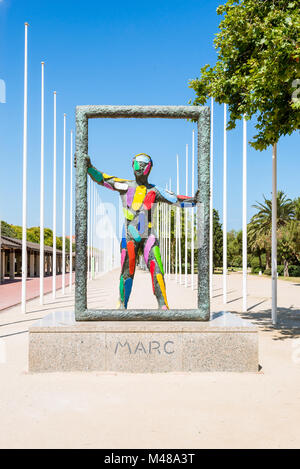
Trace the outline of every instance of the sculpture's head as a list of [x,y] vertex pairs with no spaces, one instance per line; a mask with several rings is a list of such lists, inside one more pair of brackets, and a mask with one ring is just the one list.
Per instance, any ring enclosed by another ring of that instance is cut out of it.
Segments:
[[147,154],[141,153],[142,154],[135,155],[132,161],[132,165],[136,179],[147,179],[151,171],[153,164],[151,157]]

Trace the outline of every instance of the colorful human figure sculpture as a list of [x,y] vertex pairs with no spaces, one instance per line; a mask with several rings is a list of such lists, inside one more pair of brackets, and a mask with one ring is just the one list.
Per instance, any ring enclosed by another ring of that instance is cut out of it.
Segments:
[[125,219],[121,244],[121,265],[119,309],[127,309],[129,299],[131,292],[139,250],[143,251],[145,262],[151,274],[153,291],[158,303],[158,309],[169,309],[167,299],[164,278],[164,271],[159,248],[159,241],[152,223],[156,203],[161,202],[182,207],[193,207],[196,202],[196,197],[189,197],[178,195],[148,182],[148,178],[153,165],[151,157],[143,153],[135,156],[132,162],[135,180],[128,180],[106,174],[96,169],[87,157],[89,175],[98,184],[118,192],[121,197]]

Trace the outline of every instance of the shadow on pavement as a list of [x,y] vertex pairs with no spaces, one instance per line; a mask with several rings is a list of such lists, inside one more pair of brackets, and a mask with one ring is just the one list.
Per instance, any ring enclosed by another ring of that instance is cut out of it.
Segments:
[[278,307],[278,317],[278,322],[276,326],[273,325],[271,319],[271,309],[267,309],[259,312],[255,312],[249,311],[246,313],[239,313],[243,319],[247,319],[258,326],[264,331],[276,331],[277,335],[273,337],[273,340],[281,340],[295,338],[300,338],[300,310],[298,309]]

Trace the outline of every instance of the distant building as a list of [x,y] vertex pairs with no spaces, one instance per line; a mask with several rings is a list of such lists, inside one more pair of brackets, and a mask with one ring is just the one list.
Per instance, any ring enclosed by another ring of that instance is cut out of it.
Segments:
[[[6,236],[0,236],[0,243],[1,250],[0,261],[0,282],[4,280],[8,276],[12,281],[17,277],[21,277],[22,273],[22,240],[8,237]],[[27,277],[40,277],[40,245],[37,243],[27,242]],[[51,276],[53,272],[53,248],[45,245],[44,248],[44,276]],[[62,273],[62,250],[56,250],[56,265],[57,275]],[[66,272],[69,272],[69,253],[66,253]],[[73,270],[75,270],[75,262],[73,262]],[[73,258],[76,256],[73,252]]]

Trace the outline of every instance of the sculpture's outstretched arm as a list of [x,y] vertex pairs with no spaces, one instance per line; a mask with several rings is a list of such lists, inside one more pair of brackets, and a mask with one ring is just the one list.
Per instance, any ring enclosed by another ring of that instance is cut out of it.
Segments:
[[111,176],[105,173],[100,171],[94,167],[91,163],[90,158],[86,156],[88,168],[87,172],[91,179],[98,184],[108,188],[112,190],[115,190],[119,192],[126,192],[128,188],[128,180],[113,176]]
[[194,197],[190,197],[181,195],[177,195],[173,192],[166,189],[163,189],[157,186],[155,186],[156,192],[157,193],[156,198],[156,202],[161,202],[176,206],[182,208],[190,208],[196,206],[196,204],[198,200],[198,190],[196,193]]

